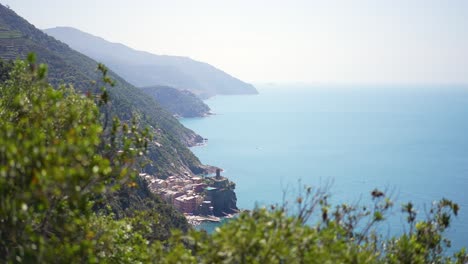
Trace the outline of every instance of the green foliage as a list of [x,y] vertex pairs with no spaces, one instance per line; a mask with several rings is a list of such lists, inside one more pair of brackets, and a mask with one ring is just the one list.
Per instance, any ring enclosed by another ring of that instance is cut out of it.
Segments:
[[0,215],[1,237],[0,255],[10,260],[16,259],[29,262],[44,261],[55,254],[64,261],[72,255],[75,260],[87,257],[86,252],[92,248],[92,242],[85,239],[88,229],[85,224],[91,213],[90,206],[90,198],[96,194],[104,191],[112,171],[109,161],[96,153],[102,129],[99,123],[98,110],[94,102],[75,93],[72,88],[54,89],[44,81],[46,66],[33,64],[34,57],[30,56],[29,63],[18,61],[11,72],[11,79],[0,86],[0,119],[2,120],[0,132],[0,183],[1,205]]
[[263,209],[257,209],[250,213],[244,213],[237,219],[227,224],[219,229],[202,244],[199,240],[189,239],[195,251],[203,257],[203,263],[333,263],[346,263],[350,262],[363,263],[373,261],[377,258],[371,250],[360,249],[356,243],[348,243],[342,229],[332,225],[319,229],[303,224],[301,220],[293,216],[289,216],[282,210],[270,211]]
[[9,79],[9,73],[12,69],[13,66],[13,62],[11,61],[5,61],[1,59],[0,60],[0,83],[2,83]]
[[[219,228],[211,235],[195,232],[185,235],[177,234],[171,238],[161,258],[182,263],[467,263],[468,259],[465,249],[460,250],[451,257],[446,255],[444,249],[450,246],[447,239],[443,238],[443,233],[449,225],[451,214],[457,215],[458,207],[454,202],[443,199],[434,205],[426,220],[408,221],[409,225],[415,224],[414,230],[397,237],[385,238],[376,233],[377,224],[385,219],[386,214],[393,205],[383,192],[375,190],[371,193],[375,203],[370,208],[346,205],[340,205],[331,210],[331,205],[327,202],[328,196],[326,192],[320,189],[306,188],[305,193],[300,195],[296,202],[299,211],[289,211],[286,205],[271,209],[259,208],[249,212],[244,212],[237,218]],[[306,224],[313,219],[317,220],[317,224]],[[411,208],[405,205],[404,210]]]
[[[426,217],[426,220],[416,222],[416,213],[411,203],[403,205],[402,210],[404,213],[408,214],[407,221],[410,226],[410,231],[400,237],[393,238],[386,242],[386,246],[388,253],[386,256],[387,263],[447,263],[452,260],[444,255],[444,249],[451,246],[449,239],[443,237],[443,232],[450,226],[450,220],[452,215],[457,215],[459,208],[457,204],[447,199],[442,199],[433,205]],[[458,263],[464,263],[468,262],[468,257],[463,249],[455,254]]]

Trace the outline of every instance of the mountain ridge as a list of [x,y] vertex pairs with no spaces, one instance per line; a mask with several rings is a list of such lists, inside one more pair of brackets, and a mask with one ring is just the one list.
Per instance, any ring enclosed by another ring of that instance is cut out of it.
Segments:
[[101,37],[93,35],[71,27],[56,27],[43,30],[44,32],[61,41],[68,44],[73,48],[96,60],[103,62],[131,83],[138,87],[158,85],[167,86],[190,91],[202,98],[207,98],[215,95],[244,94],[256,94],[258,93],[254,86],[242,81],[207,63],[194,60],[188,57],[165,55],[158,55],[147,52],[134,49],[120,43],[110,42]]

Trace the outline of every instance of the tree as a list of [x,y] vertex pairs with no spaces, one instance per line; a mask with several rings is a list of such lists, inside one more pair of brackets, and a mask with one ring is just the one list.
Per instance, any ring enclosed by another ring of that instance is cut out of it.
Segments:
[[13,64],[13,62],[11,61],[5,61],[1,59],[0,60],[0,83],[5,82],[9,77],[8,75],[12,68]]
[[124,130],[121,143],[116,145],[120,147],[119,155],[112,162],[99,153],[102,131],[98,108],[92,99],[76,93],[73,88],[62,86],[56,90],[45,81],[47,69],[46,65],[36,65],[34,55],[30,55],[27,61],[16,61],[10,73],[10,79],[0,85],[0,167],[0,259],[9,261],[38,262],[79,262],[92,260],[97,239],[94,235],[89,220],[94,216],[92,208],[96,198],[111,192],[128,183],[132,185],[131,168],[133,154],[142,150],[128,139],[137,133]]

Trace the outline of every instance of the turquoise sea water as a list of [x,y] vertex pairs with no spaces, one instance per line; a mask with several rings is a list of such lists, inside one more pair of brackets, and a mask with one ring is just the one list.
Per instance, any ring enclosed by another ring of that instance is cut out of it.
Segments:
[[317,87],[260,87],[260,94],[253,96],[218,96],[205,101],[217,115],[206,118],[182,119],[183,124],[209,140],[206,146],[192,148],[203,163],[219,166],[225,170],[224,174],[236,183],[238,206],[243,209],[251,209],[257,205],[267,205],[282,202],[282,195],[285,188],[292,194],[297,188],[299,178],[303,184],[318,186],[332,182],[331,192],[334,202],[354,202],[369,203],[370,191],[376,188],[390,191],[396,201],[390,223],[385,228],[389,234],[400,233],[403,220],[399,213],[400,204],[409,201],[415,202],[420,215],[424,215],[433,201],[445,197],[453,200],[461,205],[461,211],[448,233],[455,249],[468,245],[468,88],[458,87]]

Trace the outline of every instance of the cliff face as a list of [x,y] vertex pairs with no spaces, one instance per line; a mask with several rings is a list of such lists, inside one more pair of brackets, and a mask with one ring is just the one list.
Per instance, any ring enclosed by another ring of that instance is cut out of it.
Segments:
[[224,216],[228,214],[236,213],[238,210],[236,203],[237,199],[236,195],[234,191],[235,187],[235,183],[232,182],[227,178],[220,175],[220,169],[216,169],[216,177],[209,178],[211,189],[207,194],[208,198],[211,202],[213,207],[213,214],[216,216]]
[[236,195],[233,189],[221,189],[214,192],[213,197],[213,202],[212,200],[213,208],[213,214],[216,216],[225,216],[226,214],[230,214],[238,212],[238,209],[236,205],[237,200]]

